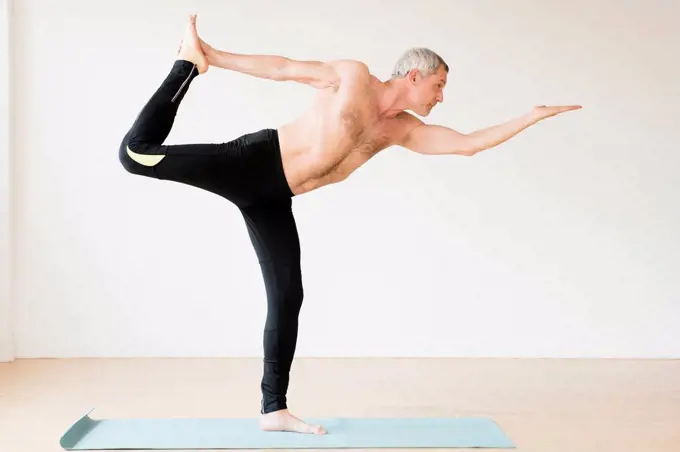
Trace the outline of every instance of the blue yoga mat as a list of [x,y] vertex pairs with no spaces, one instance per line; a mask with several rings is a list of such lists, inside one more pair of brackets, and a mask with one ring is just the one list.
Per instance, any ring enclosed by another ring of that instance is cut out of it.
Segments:
[[325,418],[309,419],[309,421],[323,425],[328,433],[324,435],[317,435],[283,432],[264,432],[258,429],[258,419],[123,419],[99,420],[91,418],[88,413],[75,423],[62,437],[60,443],[65,450],[176,449],[205,449],[352,448],[514,448],[514,444],[502,431],[494,421],[486,418]]

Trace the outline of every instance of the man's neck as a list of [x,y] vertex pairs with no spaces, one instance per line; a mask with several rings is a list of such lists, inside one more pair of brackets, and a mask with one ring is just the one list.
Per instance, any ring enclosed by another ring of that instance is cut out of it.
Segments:
[[377,101],[379,114],[381,118],[390,119],[395,117],[408,108],[407,104],[405,100],[404,90],[399,80],[391,79],[383,82],[379,81],[377,84]]

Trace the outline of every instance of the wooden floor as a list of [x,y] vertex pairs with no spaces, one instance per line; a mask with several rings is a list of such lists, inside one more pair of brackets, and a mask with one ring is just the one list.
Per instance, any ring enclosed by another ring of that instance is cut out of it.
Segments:
[[[609,451],[624,452],[680,452],[680,361],[672,360],[381,359],[298,359],[294,365],[290,394],[291,411],[301,417],[368,416],[485,416],[492,417],[517,446],[516,451],[565,452]],[[9,364],[0,364],[0,452],[48,452],[61,450],[58,439],[73,422],[94,407],[93,417],[256,417],[259,409],[259,383],[261,364],[259,359],[86,359],[82,360],[19,360]]]

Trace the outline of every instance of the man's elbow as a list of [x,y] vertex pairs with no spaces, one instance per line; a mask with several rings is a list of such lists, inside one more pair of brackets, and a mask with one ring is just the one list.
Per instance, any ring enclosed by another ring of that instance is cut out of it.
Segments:
[[456,155],[469,157],[473,156],[482,151],[483,149],[470,145],[466,144],[461,146],[457,146],[451,153]]
[[463,138],[458,145],[457,149],[454,153],[459,155],[466,156],[473,156],[480,152],[481,152],[488,148],[486,147],[472,136],[468,135],[463,135]]
[[437,135],[433,135],[430,141],[429,150],[423,153],[438,155],[446,155],[473,156],[482,151],[483,149],[482,143],[473,136],[445,128],[438,127],[427,129],[432,131]]
[[275,56],[271,62],[270,71],[268,71],[267,78],[274,81],[289,81],[295,77],[295,62],[287,57],[279,56]]
[[461,155],[470,157],[473,156],[474,156],[480,152],[481,152],[485,149],[479,148],[475,148],[471,149],[462,151]]
[[474,148],[462,147],[460,148],[456,148],[454,151],[450,152],[451,154],[468,157],[476,155],[480,150]]
[[463,156],[467,157],[469,156],[473,156],[479,152],[478,150],[469,149],[457,147],[448,147],[436,148],[432,148],[422,149],[416,149],[415,152],[426,155],[438,156],[447,155]]

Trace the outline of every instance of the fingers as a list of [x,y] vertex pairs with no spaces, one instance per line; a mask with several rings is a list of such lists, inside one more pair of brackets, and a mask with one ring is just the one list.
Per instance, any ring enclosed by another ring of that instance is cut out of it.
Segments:
[[555,105],[549,106],[543,105],[539,105],[535,108],[542,110],[551,110],[568,111],[582,108],[582,106],[580,105],[567,105],[561,106]]
[[552,116],[566,112],[576,110],[582,108],[580,105],[569,105],[565,106],[543,106],[538,108],[543,111],[546,117]]
[[573,105],[571,106],[564,106],[557,109],[555,114],[559,114],[570,111],[576,110],[581,108],[581,106]]
[[583,107],[580,105],[575,105],[553,106],[538,105],[534,109],[534,116],[537,120],[541,120],[556,116],[564,112],[576,110]]

